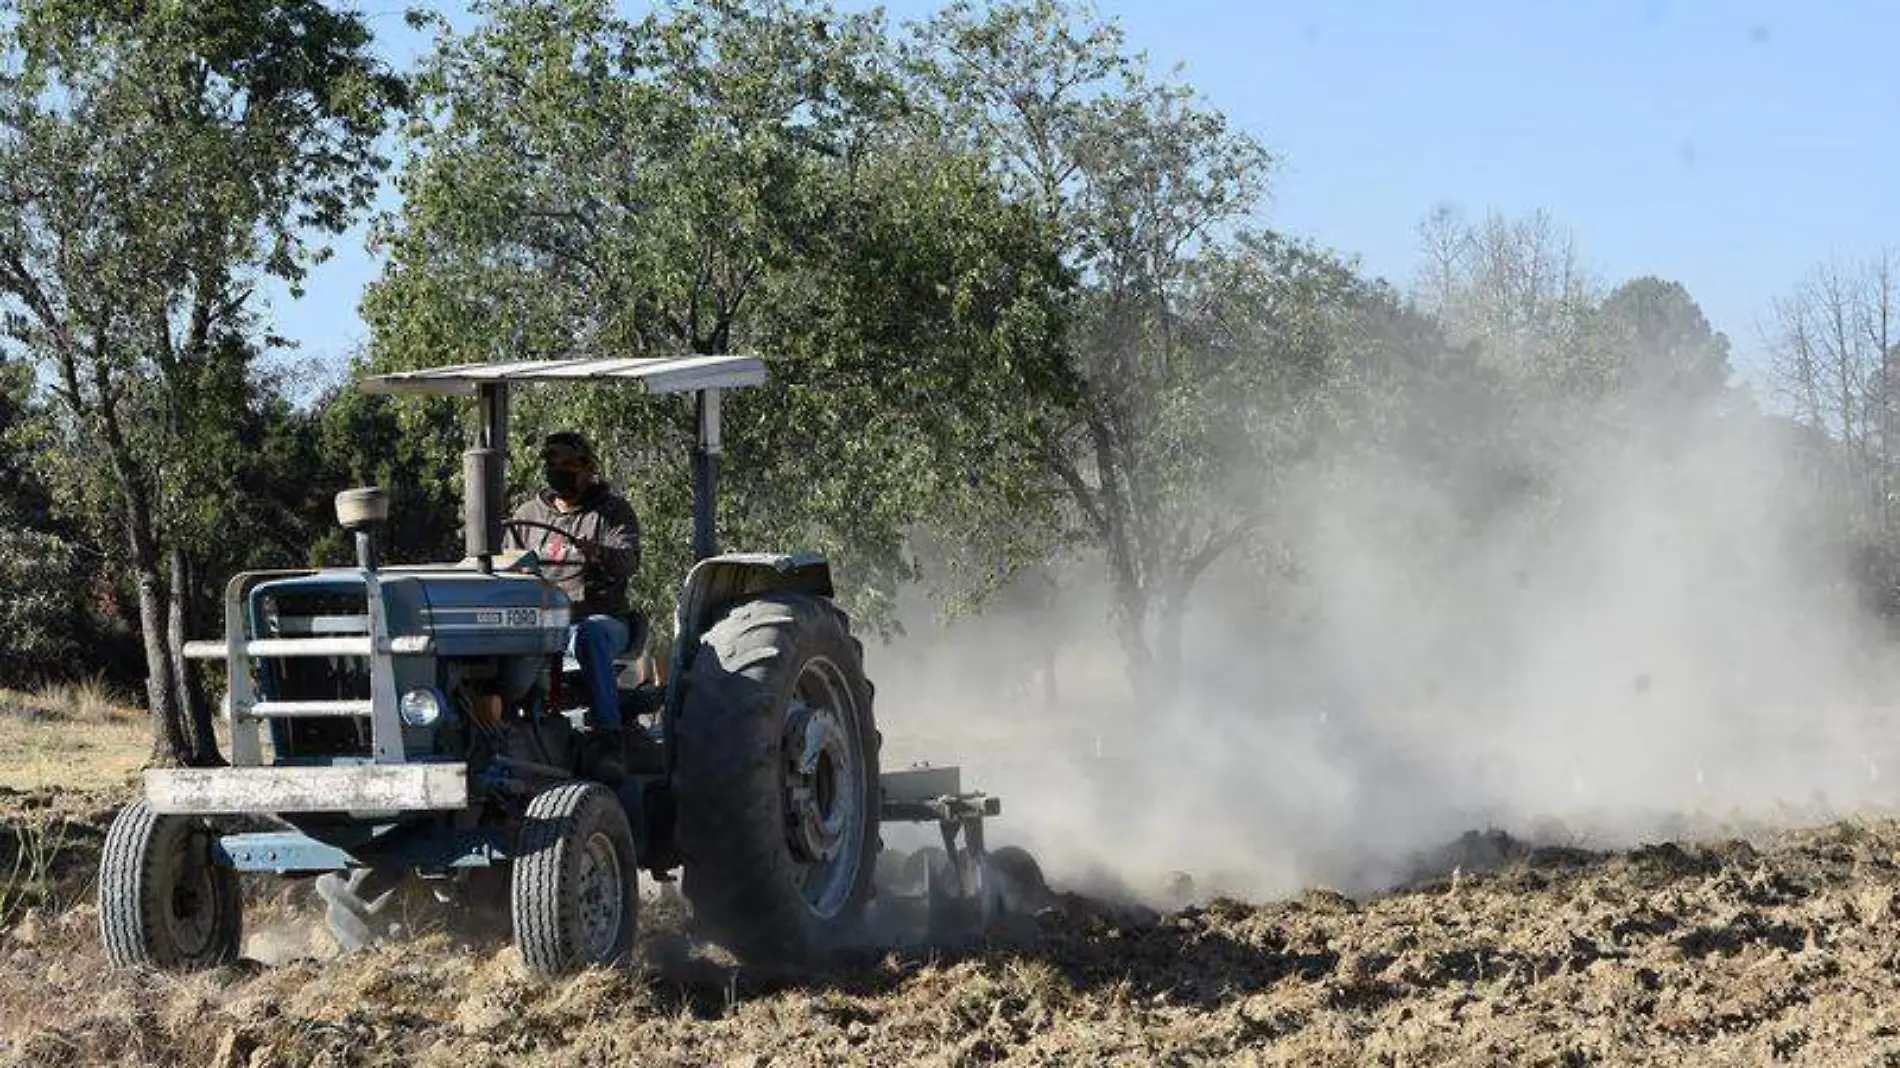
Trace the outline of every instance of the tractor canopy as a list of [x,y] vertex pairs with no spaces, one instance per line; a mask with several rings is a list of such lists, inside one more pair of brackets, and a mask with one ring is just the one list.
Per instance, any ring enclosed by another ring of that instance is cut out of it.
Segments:
[[720,397],[723,390],[762,385],[766,376],[765,362],[756,355],[699,355],[677,357],[566,359],[461,364],[368,376],[359,381],[359,388],[369,394],[420,394],[476,397],[481,407],[481,424],[475,444],[464,453],[464,524],[466,553],[486,572],[500,547],[506,459],[509,387],[528,384],[597,382],[638,386],[653,394],[693,393],[697,419],[697,439],[693,455],[695,560],[705,560],[717,554],[715,523],[718,459],[720,451]]
[[723,355],[667,358],[608,358],[469,363],[370,376],[360,380],[359,389],[370,394],[420,394],[478,396],[483,387],[520,384],[590,382],[635,383],[653,395],[756,386],[765,382],[765,364],[754,356]]

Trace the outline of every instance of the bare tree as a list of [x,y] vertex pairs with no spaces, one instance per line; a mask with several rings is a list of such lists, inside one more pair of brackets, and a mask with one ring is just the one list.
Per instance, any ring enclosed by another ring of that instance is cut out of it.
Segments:
[[1491,364],[1526,377],[1563,378],[1572,374],[1583,353],[1581,344],[1596,297],[1595,286],[1582,265],[1573,238],[1543,208],[1513,219],[1493,210],[1477,223],[1468,222],[1456,208],[1441,204],[1418,227],[1423,262],[1414,294],[1422,306],[1439,319],[1453,345],[1478,344]]
[[1835,442],[1839,477],[1851,499],[1848,503],[1852,520],[1878,531],[1885,543],[1896,533],[1895,493],[1900,487],[1900,375],[1900,265],[1891,251],[1885,251],[1861,263],[1831,261],[1815,268],[1790,293],[1772,304],[1767,339],[1778,393],[1798,421]]

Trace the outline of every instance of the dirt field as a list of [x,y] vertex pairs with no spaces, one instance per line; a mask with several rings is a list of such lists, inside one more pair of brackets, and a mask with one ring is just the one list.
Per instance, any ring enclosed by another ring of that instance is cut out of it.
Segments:
[[[519,977],[505,944],[463,945],[435,932],[368,955],[334,960],[303,893],[263,883],[247,919],[249,962],[215,974],[180,979],[109,975],[98,947],[90,878],[107,821],[129,794],[128,780],[71,786],[21,783],[12,769],[0,794],[0,876],[12,872],[0,910],[0,1065],[349,1065],[1324,1064],[1900,1064],[1900,821],[1863,819],[1740,840],[1654,845],[1622,854],[1531,848],[1499,835],[1469,835],[1443,853],[1447,874],[1360,903],[1318,890],[1298,901],[1215,904],[1164,915],[1126,913],[1072,895],[998,941],[957,951],[874,953],[831,974],[776,976],[733,973],[686,944],[676,908],[650,899],[640,967],[539,988]],[[124,723],[120,751],[137,754],[143,733]]]

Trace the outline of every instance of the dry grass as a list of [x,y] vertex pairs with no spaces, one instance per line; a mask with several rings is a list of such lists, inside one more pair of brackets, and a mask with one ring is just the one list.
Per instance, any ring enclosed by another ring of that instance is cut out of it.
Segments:
[[269,878],[247,879],[246,962],[211,974],[185,977],[113,974],[100,949],[92,882],[105,826],[124,800],[149,743],[142,715],[88,704],[83,694],[3,695],[0,716],[0,968],[0,1065],[432,1066],[715,1065],[1586,1064],[1900,1064],[1900,821],[1865,816],[1811,831],[1608,854],[1508,842],[1496,859],[1369,901],[1314,891],[1300,900],[1255,905],[1224,900],[1144,920],[1071,896],[1011,937],[952,953],[888,951],[815,975],[745,973],[690,943],[678,903],[642,905],[643,952],[638,968],[539,985],[522,978],[504,926],[490,944],[460,945],[421,913],[415,941],[336,959],[306,888]]
[[60,866],[72,834],[72,824],[50,805],[26,811],[6,828],[5,840],[0,842],[0,930],[10,928],[32,908],[57,908],[61,903]]
[[144,713],[126,707],[107,688],[95,682],[52,686],[31,694],[0,690],[0,786],[18,791],[35,791],[54,787],[91,790],[126,787],[150,754],[150,729]]
[[58,716],[82,723],[111,722],[137,713],[129,711],[126,700],[100,678],[53,684],[23,698],[29,706],[47,710]]
[[[1900,1060],[1900,863],[1900,822],[1860,819],[1760,842],[1650,847],[1623,854],[1531,849],[1504,868],[1438,879],[1369,902],[1328,894],[1259,906],[1225,901],[1142,922],[1071,897],[1016,937],[949,954],[886,952],[824,974],[761,976],[714,965],[691,969],[654,948],[680,937],[678,916],[659,904],[642,914],[647,948],[637,968],[540,985],[523,979],[506,944],[465,948],[438,934],[344,959],[286,959],[189,977],[117,975],[106,970],[97,942],[95,910],[82,894],[0,930],[0,1065],[113,1065],[565,1065],[1392,1064],[1880,1064]],[[296,945],[315,918],[292,891],[253,900],[246,926]],[[31,813],[0,804],[0,826],[15,827]]]

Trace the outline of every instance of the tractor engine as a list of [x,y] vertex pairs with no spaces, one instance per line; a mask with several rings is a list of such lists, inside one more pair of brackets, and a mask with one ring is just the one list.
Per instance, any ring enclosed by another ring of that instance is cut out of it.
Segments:
[[[560,589],[531,575],[446,569],[387,568],[366,583],[361,573],[336,572],[267,581],[250,590],[246,606],[247,631],[252,639],[338,640],[335,655],[261,655],[255,660],[257,696],[281,712],[267,722],[273,764],[341,763],[376,759],[379,751],[370,712],[377,658],[385,658],[398,699],[401,760],[466,760],[474,770],[500,756],[558,766],[570,764],[570,723],[551,708],[566,640],[569,606]],[[372,638],[370,655],[361,651],[365,637]]]

